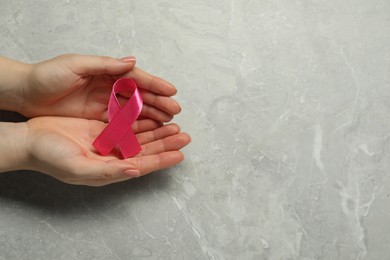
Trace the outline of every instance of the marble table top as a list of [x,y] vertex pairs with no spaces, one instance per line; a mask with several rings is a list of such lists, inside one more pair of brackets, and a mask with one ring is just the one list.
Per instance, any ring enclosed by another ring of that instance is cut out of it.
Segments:
[[116,0],[112,1],[37,0],[33,1],[2,1],[0,9],[0,55],[28,62],[37,62],[66,52],[121,57],[132,54],[137,57],[139,67],[170,81],[178,88],[177,100],[182,103],[183,111],[175,120],[194,140],[184,151],[187,159],[178,166],[131,181],[99,188],[66,185],[39,173],[22,171],[0,174],[0,259],[249,259],[269,260],[290,259],[375,259],[390,259],[390,0],[319,0],[313,1],[297,0],[175,1],[171,0],[151,1]]

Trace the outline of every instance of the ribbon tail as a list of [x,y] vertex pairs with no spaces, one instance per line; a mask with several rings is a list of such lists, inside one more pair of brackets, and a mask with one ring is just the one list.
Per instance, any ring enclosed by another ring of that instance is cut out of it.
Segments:
[[129,131],[128,131],[118,144],[120,150],[123,157],[126,158],[132,157],[137,154],[142,150],[136,137],[133,132]]

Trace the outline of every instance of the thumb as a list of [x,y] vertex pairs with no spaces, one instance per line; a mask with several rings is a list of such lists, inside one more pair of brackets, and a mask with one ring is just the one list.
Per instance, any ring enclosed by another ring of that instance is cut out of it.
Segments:
[[116,75],[125,73],[133,69],[137,60],[134,56],[130,56],[119,59],[114,58],[106,56],[82,55],[77,55],[72,55],[64,57],[68,60],[68,66],[77,74],[81,76],[98,75],[106,74],[111,75]]
[[140,176],[140,171],[132,164],[124,160],[114,159],[108,161],[104,161],[93,159],[80,158],[75,164],[79,165],[78,166],[78,175],[80,180],[86,180],[90,179],[101,180],[107,180],[114,179],[122,177],[127,177],[134,178]]

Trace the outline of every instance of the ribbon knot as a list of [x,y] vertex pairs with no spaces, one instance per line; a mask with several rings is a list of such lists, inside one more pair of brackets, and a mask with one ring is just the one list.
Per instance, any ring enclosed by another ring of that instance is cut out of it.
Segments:
[[[99,136],[93,141],[93,146],[103,155],[108,155],[117,145],[124,158],[128,158],[133,156],[140,152],[141,148],[137,139],[131,128],[133,124],[140,114],[143,102],[140,94],[137,88],[135,81],[129,78],[123,78],[116,81],[113,86],[108,105],[108,119],[109,123]],[[117,94],[124,91],[132,93],[130,98],[123,107],[121,107],[116,95]]]

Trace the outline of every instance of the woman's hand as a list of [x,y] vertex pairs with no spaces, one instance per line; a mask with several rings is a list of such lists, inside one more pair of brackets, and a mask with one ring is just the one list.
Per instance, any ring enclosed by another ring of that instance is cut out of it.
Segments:
[[[162,122],[169,122],[174,115],[179,113],[181,109],[178,103],[170,97],[176,93],[176,88],[162,79],[149,74],[135,67],[135,59],[131,57],[117,59],[109,57],[82,55],[67,54],[39,63],[31,65],[26,65],[28,73],[22,82],[22,101],[18,112],[28,117],[49,116],[66,116],[107,121],[107,105],[113,83],[119,78],[124,76],[133,78],[137,83],[144,101],[144,106],[141,114],[141,118],[148,118]],[[125,94],[121,99],[122,103],[126,101]]]
[[124,159],[119,159],[117,155],[100,156],[92,145],[93,141],[107,124],[99,121],[74,118],[48,117],[37,117],[26,122],[28,127],[27,136],[21,140],[27,140],[26,148],[28,156],[28,169],[40,171],[66,183],[93,186],[99,186],[122,181],[147,174],[151,172],[176,165],[183,160],[183,155],[179,150],[190,142],[190,137],[185,133],[180,133],[179,127],[173,123],[163,126],[158,122],[149,119],[139,120],[132,126],[143,151],[134,158]]

